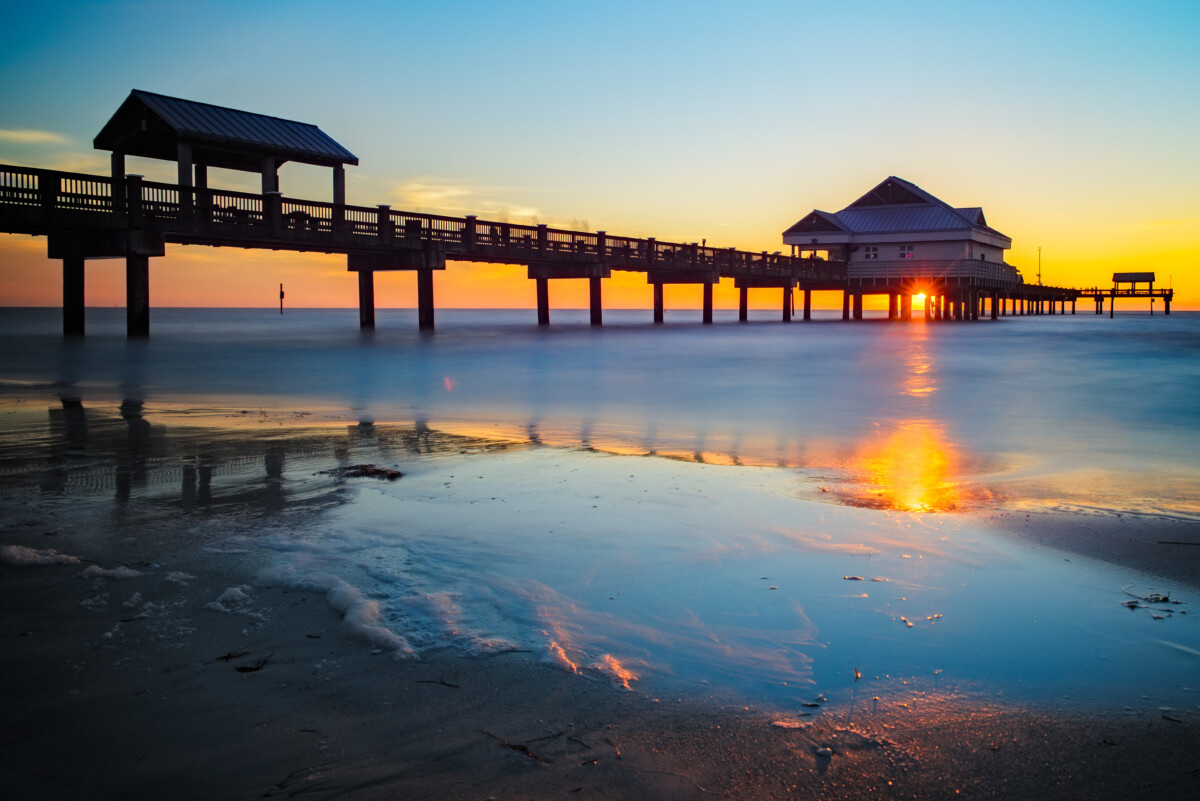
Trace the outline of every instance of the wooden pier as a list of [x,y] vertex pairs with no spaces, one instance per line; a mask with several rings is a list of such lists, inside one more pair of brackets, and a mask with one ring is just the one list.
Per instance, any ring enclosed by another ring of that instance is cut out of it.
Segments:
[[[1109,302],[1109,318],[1114,316],[1116,298],[1144,298],[1149,300],[1151,316],[1154,314],[1154,300],[1162,300],[1164,305],[1164,314],[1169,315],[1173,292],[1172,288],[1154,288],[1155,272],[1122,272],[1113,274],[1113,286],[1109,288],[1095,288],[1079,290],[1078,297],[1092,299],[1095,303],[1095,314],[1099,315],[1103,313],[1105,300]],[[1137,284],[1146,284],[1141,289]]]
[[[602,282],[613,270],[644,272],[653,288],[653,322],[663,323],[665,284],[700,284],[703,288],[702,322],[712,323],[712,286],[730,278],[739,290],[739,321],[748,320],[748,291],[766,289],[779,293],[781,320],[792,320],[794,290],[803,291],[802,319],[810,320],[812,291],[842,291],[844,320],[861,319],[864,294],[888,294],[890,319],[912,319],[912,297],[925,295],[923,315],[930,320],[974,320],[987,317],[1065,312],[1068,299],[1074,314],[1078,290],[1024,284],[1012,266],[971,260],[880,262],[868,272],[848,271],[846,261],[617,235],[395,210],[386,205],[367,207],[346,204],[344,166],[359,161],[315,126],[134,90],[94,140],[97,148],[111,151],[112,175],[93,175],[0,164],[0,232],[47,236],[49,258],[63,261],[63,333],[83,335],[85,266],[87,259],[122,258],[126,261],[127,333],[133,337],[149,335],[149,259],[164,256],[166,243],[345,254],[348,272],[357,273],[361,327],[375,326],[374,272],[406,269],[417,273],[419,327],[431,330],[435,325],[434,274],[450,261],[522,264],[536,285],[538,325],[550,323],[548,282],[557,279],[589,279],[591,324],[602,325]],[[279,189],[278,167],[289,160],[332,168],[331,202],[285,197]],[[208,186],[209,166],[261,173],[262,193],[225,191]],[[177,183],[155,183],[125,172],[126,155],[176,161]]]

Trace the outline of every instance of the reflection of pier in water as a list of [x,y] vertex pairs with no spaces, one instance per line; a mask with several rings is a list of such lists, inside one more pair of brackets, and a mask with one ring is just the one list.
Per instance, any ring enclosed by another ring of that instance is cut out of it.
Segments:
[[8,476],[35,476],[39,492],[60,495],[108,495],[123,505],[134,499],[175,504],[187,512],[236,507],[267,513],[297,506],[317,508],[337,502],[347,479],[328,468],[348,466],[355,463],[507,447],[513,444],[437,432],[421,421],[408,427],[378,426],[368,421],[336,428],[253,429],[188,425],[186,417],[176,425],[156,424],[147,419],[144,401],[128,398],[115,409],[88,409],[79,397],[63,397],[60,407],[48,409],[48,436],[35,438],[36,445],[21,448],[23,460],[32,458],[32,463],[5,465]]

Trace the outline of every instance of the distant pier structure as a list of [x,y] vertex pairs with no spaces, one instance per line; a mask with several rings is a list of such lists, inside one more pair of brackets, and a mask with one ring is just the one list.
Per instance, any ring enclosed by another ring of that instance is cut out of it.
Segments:
[[[1154,289],[1155,272],[1117,272],[1112,275],[1113,284],[1111,289],[1096,288],[1081,290],[1078,296],[1095,300],[1095,313],[1098,315],[1103,313],[1105,298],[1109,300],[1109,316],[1113,318],[1116,298],[1147,298],[1150,303],[1150,313],[1153,314],[1155,300],[1162,299],[1164,306],[1164,313],[1169,315],[1173,291],[1172,287]],[[1138,284],[1145,284],[1140,289]]]
[[[728,278],[739,291],[739,321],[748,320],[748,291],[767,289],[779,294],[781,320],[791,321],[796,289],[803,292],[802,320],[810,320],[812,291],[842,291],[843,320],[861,319],[864,294],[888,294],[890,319],[911,319],[913,298],[923,296],[925,319],[974,320],[984,316],[1066,313],[1066,303],[1099,292],[1028,284],[1003,257],[1012,240],[988,226],[981,208],[954,208],[902,179],[890,177],[840,213],[814,211],[783,233],[790,255],[608,234],[394,210],[387,205],[365,207],[346,204],[345,168],[359,159],[314,125],[141,91],[134,89],[94,139],[95,148],[112,152],[110,175],[91,175],[0,164],[0,232],[47,236],[49,258],[62,261],[64,335],[85,333],[85,266],[87,259],[125,259],[128,336],[149,335],[150,259],[164,256],[166,243],[345,254],[348,272],[357,273],[360,327],[375,327],[374,272],[406,269],[417,274],[418,324],[422,330],[435,327],[434,275],[453,260],[523,265],[536,285],[538,325],[550,324],[549,281],[557,279],[588,279],[591,324],[602,325],[602,281],[616,269],[644,273],[653,290],[653,322],[663,323],[666,284],[694,284],[703,287],[702,322],[713,322],[713,286]],[[279,167],[290,161],[331,169],[331,200],[317,201],[286,197],[280,189]],[[156,183],[125,171],[128,155],[176,162],[176,183]],[[209,167],[251,172],[261,177],[260,193],[226,191],[209,185]],[[1120,290],[1115,285],[1104,297],[1163,297],[1169,313],[1169,290]]]

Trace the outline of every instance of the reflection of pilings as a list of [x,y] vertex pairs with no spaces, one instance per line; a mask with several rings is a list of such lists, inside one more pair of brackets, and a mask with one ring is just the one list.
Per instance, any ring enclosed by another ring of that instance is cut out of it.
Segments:
[[146,466],[149,453],[151,428],[150,424],[143,416],[144,401],[136,399],[124,399],[120,406],[120,414],[127,424],[127,449],[120,453],[116,461],[116,499],[122,501],[127,501],[131,494],[133,484],[141,486],[146,483]]

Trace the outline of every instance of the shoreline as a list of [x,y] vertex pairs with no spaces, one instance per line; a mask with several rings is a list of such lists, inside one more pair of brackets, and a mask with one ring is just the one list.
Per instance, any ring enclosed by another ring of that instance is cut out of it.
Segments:
[[[79,453],[67,468],[38,459],[23,461],[39,481],[5,481],[2,541],[100,562],[89,577],[90,562],[42,566],[0,565],[5,624],[6,724],[0,761],[22,796],[233,798],[281,796],[457,798],[583,796],[599,798],[788,798],[804,792],[818,798],[896,797],[1053,798],[1159,798],[1200,788],[1200,730],[1196,710],[1110,712],[1038,705],[969,691],[891,693],[867,676],[859,701],[793,709],[743,703],[731,691],[691,692],[674,697],[619,691],[607,680],[588,680],[520,651],[470,656],[452,647],[422,652],[420,660],[397,660],[346,622],[327,592],[262,579],[266,552],[213,555],[234,534],[269,529],[285,532],[354,504],[378,486],[365,479],[349,486],[317,471],[337,464],[320,442],[291,431],[283,478],[273,478],[271,437],[226,431],[228,449],[266,476],[212,475],[207,509],[197,494],[187,503],[187,464],[162,477],[150,451],[128,466],[130,487],[122,502],[119,480],[101,490],[65,490],[98,473],[98,464]],[[1172,566],[1158,555],[1138,561],[1137,551],[1162,531],[1140,520],[1102,521],[1064,515],[995,512],[990,522],[1015,529],[1014,543],[1115,560],[1161,576]],[[406,441],[424,458],[459,464],[529,452],[532,447],[428,433],[423,438],[377,426],[368,449],[385,454]],[[1197,587],[1193,566],[1178,565],[1180,579]],[[104,573],[120,565],[141,574],[124,579]],[[60,490],[44,480],[66,468]],[[360,453],[350,446],[338,459],[353,462]],[[399,479],[420,488],[420,474]],[[778,472],[758,473],[766,486]]]

